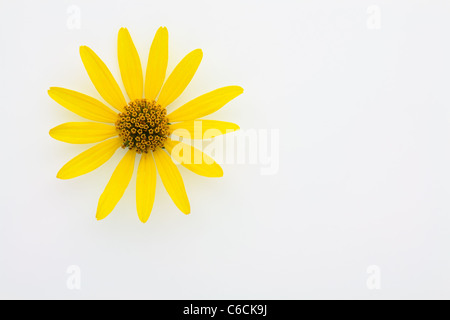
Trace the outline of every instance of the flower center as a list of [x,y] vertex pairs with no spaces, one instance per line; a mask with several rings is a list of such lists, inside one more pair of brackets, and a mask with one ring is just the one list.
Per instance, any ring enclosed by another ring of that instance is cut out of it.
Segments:
[[158,147],[162,148],[169,134],[168,118],[166,117],[167,111],[154,101],[145,99],[136,99],[128,104],[123,112],[118,115],[118,119],[115,125],[118,132],[123,141],[123,148],[127,147],[131,150],[136,150],[137,153],[146,153],[150,151],[155,151]]

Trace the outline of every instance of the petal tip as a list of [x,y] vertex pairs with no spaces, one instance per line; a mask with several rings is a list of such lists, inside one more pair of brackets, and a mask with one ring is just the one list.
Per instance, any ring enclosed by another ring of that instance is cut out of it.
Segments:
[[166,37],[168,36],[168,29],[164,26],[160,26],[162,27],[159,27],[156,33],[156,34],[160,34],[158,35]]
[[88,47],[86,46],[80,46],[79,51],[79,53],[83,61],[83,57],[85,57],[88,52]]
[[59,90],[63,88],[59,87],[50,87],[47,92],[48,92],[49,96],[50,95],[55,93]]
[[186,200],[186,203],[185,203],[178,208],[186,215],[188,215],[192,212],[191,211],[189,200]]
[[232,130],[236,131],[240,130],[240,126],[236,124],[234,124],[232,128]]
[[195,57],[200,60],[203,58],[203,53],[202,49],[199,48],[194,50],[189,54],[188,55],[196,56]]
[[236,86],[236,88],[240,95],[241,94],[245,91],[244,90],[242,87],[238,86]]
[[96,220],[99,221],[105,219],[108,214],[105,214],[105,212],[102,212],[101,208],[97,208],[96,216]]
[[223,177],[224,173],[223,174],[223,169],[219,166],[217,166],[216,170],[209,175],[209,177],[214,178],[219,178]]
[[64,176],[62,172],[61,174],[61,171],[57,173],[56,178],[59,179],[63,180],[67,180],[67,177]]
[[81,46],[80,45],[79,51],[82,58],[87,55],[91,52],[93,51],[87,46],[85,45]]
[[144,225],[147,222],[150,216],[150,213],[145,213],[145,210],[141,209],[143,208],[138,208],[137,211],[138,217],[141,223],[142,222]]
[[119,37],[121,34],[124,35],[129,34],[129,32],[127,28],[123,27],[122,26],[119,30]]
[[144,224],[148,221],[148,218],[144,219],[140,217],[139,218],[140,222]]

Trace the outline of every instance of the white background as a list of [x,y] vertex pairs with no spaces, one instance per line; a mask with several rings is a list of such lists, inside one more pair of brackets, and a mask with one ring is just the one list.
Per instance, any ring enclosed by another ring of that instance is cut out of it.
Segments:
[[[346,299],[450,298],[450,198],[450,61],[450,3],[446,1],[333,1],[230,1],[0,1],[0,128],[2,140],[0,165],[0,298],[271,299],[339,298]],[[158,179],[154,210],[147,224],[138,221],[135,206],[135,178],[113,213],[100,223],[95,220],[96,203],[123,151],[118,152],[107,164],[89,174],[66,182],[55,178],[60,166],[87,147],[65,144],[49,138],[48,129],[64,122],[81,120],[48,98],[47,91],[50,86],[63,86],[100,98],[82,66],[78,46],[87,44],[105,61],[118,81],[117,34],[122,25],[130,30],[145,69],[149,47],[158,26],[168,26],[170,37],[169,71],[191,50],[202,47],[205,57],[192,83],[173,107],[223,85],[241,85],[246,92],[210,118],[236,122],[244,130],[279,129],[279,170],[273,175],[261,175],[262,164],[226,164],[222,179],[207,179],[181,168],[193,211],[187,217],[177,210]],[[67,268],[73,264],[81,269],[81,290],[69,290]],[[381,290],[369,290],[367,267],[374,265],[381,270]],[[73,4],[80,10],[80,28],[72,28]],[[373,7],[381,14],[373,29]]]

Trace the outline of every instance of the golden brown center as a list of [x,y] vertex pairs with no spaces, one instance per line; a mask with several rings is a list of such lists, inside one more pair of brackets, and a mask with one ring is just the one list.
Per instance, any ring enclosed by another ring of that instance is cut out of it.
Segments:
[[136,99],[128,104],[123,112],[119,114],[118,119],[115,125],[123,142],[122,147],[134,150],[138,153],[146,153],[150,151],[154,151],[158,148],[162,148],[169,134],[168,118],[166,117],[167,111],[154,101],[143,99]]

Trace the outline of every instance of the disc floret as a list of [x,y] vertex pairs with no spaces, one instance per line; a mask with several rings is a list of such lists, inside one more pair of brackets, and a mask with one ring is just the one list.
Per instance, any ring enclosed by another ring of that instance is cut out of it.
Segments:
[[166,109],[162,107],[154,101],[145,99],[137,99],[132,101],[125,107],[123,112],[119,114],[116,123],[116,127],[119,136],[123,141],[122,147],[134,150],[138,153],[147,153],[150,151],[154,151],[158,148],[162,148],[169,134],[169,129]]

